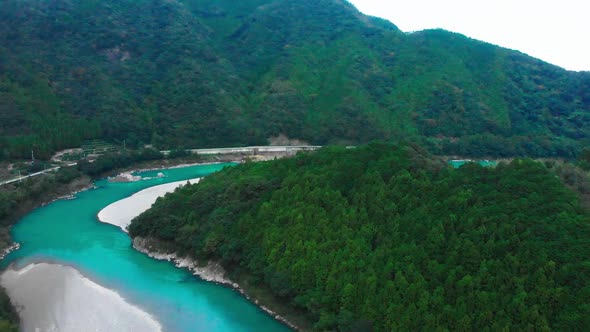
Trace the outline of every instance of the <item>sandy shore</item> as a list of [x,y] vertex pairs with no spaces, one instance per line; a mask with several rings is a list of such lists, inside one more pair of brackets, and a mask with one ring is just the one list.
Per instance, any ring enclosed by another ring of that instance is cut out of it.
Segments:
[[127,302],[118,294],[93,282],[71,267],[55,264],[42,263],[29,265],[19,270],[10,268],[5,271],[0,278],[1,285],[6,288],[12,302],[18,310],[21,318],[21,331],[42,332],[57,331],[64,332],[95,331],[113,332],[120,331],[162,331],[161,325],[149,314]]
[[111,224],[120,227],[123,231],[127,232],[127,228],[131,222],[132,219],[149,209],[157,199],[159,197],[163,196],[167,193],[172,192],[177,188],[183,186],[188,182],[192,184],[199,182],[200,178],[173,182],[144,189],[127,198],[120,200],[109,205],[98,213],[98,219],[102,222]]

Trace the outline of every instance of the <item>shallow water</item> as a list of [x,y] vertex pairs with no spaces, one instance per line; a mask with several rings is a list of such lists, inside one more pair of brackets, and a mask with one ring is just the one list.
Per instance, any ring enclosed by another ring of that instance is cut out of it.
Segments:
[[150,315],[124,301],[117,293],[102,287],[84,277],[72,267],[47,263],[31,264],[20,270],[16,271],[11,268],[7,269],[1,276],[1,284],[8,290],[12,301],[18,304],[22,331],[47,332],[51,331],[68,332],[79,332],[84,331],[105,332],[125,331],[159,332],[163,329]]
[[473,161],[467,160],[452,160],[448,163],[454,168],[458,168],[468,163],[475,162],[484,167],[493,167],[497,166],[497,162],[496,161],[484,160]]
[[131,245],[131,239],[118,227],[98,222],[96,215],[104,207],[147,187],[206,175],[219,170],[229,164],[214,164],[139,173],[143,177],[155,177],[161,171],[166,177],[127,183],[112,183],[102,180],[96,183],[96,188],[78,194],[74,200],[61,200],[35,210],[20,221],[12,230],[13,239],[21,244],[20,249],[12,253],[1,262],[2,268],[12,263],[20,267],[33,263],[48,261],[71,266],[102,286],[114,290],[129,302],[148,312],[163,325],[165,331],[288,331],[289,329],[246,300],[238,293],[225,287],[200,280],[189,272],[175,267],[172,263],[154,260],[134,250]]

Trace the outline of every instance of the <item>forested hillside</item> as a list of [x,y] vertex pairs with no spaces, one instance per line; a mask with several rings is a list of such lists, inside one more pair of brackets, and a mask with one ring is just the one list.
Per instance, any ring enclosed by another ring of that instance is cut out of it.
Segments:
[[3,290],[0,290],[0,331],[7,332],[18,332],[18,323],[19,319],[15,309],[11,306],[10,300]]
[[269,138],[280,134],[317,144],[338,143],[355,144],[377,139],[393,140],[408,139],[422,142],[434,152],[479,155],[573,156],[581,145],[589,143],[590,73],[572,73],[522,54],[440,30],[404,34],[391,23],[362,15],[345,0],[203,0],[87,0],[7,0],[0,2],[0,158],[28,157],[32,147],[40,157],[47,157],[53,150],[78,145],[86,139],[99,137],[133,146],[148,142],[163,148],[265,144]]
[[581,207],[576,195],[564,186],[543,164],[528,160],[518,160],[492,168],[470,164],[454,170],[415,147],[374,144],[356,149],[326,148],[314,153],[276,161],[243,164],[209,176],[197,185],[188,185],[161,199],[149,210],[133,221],[129,229],[132,236],[152,237],[169,242],[181,253],[189,253],[202,260],[220,260],[235,278],[268,290],[295,312],[304,313],[316,330],[362,331],[463,331],[536,330],[580,331],[590,325],[589,297],[590,217]]

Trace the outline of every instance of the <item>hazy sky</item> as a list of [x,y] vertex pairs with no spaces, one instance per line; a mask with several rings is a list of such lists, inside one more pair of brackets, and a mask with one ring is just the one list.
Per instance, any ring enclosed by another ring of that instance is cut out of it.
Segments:
[[441,28],[460,33],[472,38],[481,40],[519,51],[570,70],[590,70],[590,0],[420,0],[348,0],[361,11],[367,14],[388,19],[405,32],[434,28]]

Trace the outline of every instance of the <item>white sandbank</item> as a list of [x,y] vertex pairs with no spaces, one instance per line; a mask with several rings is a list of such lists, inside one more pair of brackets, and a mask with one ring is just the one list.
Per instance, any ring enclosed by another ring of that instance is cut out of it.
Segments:
[[159,197],[163,196],[167,193],[172,192],[177,188],[183,186],[188,182],[192,184],[198,183],[201,178],[196,178],[194,179],[173,182],[144,189],[127,198],[120,200],[109,205],[103,209],[98,214],[98,219],[102,222],[111,224],[120,227],[123,231],[127,232],[127,228],[131,222],[132,219],[149,209],[157,199]]
[[134,182],[142,180],[142,177],[133,175],[130,173],[122,173],[114,177],[109,177],[108,180],[110,182]]
[[46,263],[29,265],[19,270],[9,268],[1,275],[0,280],[1,285],[6,288],[12,302],[18,309],[21,320],[21,330],[27,332],[51,332],[56,331],[65,332],[94,331],[98,332],[155,331],[162,331],[162,327],[151,315],[127,302],[117,293],[99,285],[84,276],[72,267]]
[[[98,219],[103,222],[115,225],[127,232],[126,228],[134,218],[150,208],[157,198],[163,196],[167,193],[173,191],[178,187],[186,184],[188,180],[185,180],[147,188],[129,197],[113,203],[99,212]],[[248,299],[251,299],[248,295],[239,285],[228,278],[225,271],[219,262],[209,261],[204,266],[197,261],[189,257],[180,257],[174,253],[168,252],[162,252],[154,245],[156,241],[137,237],[133,239],[133,247],[138,251],[146,254],[154,259],[172,261],[178,267],[187,269],[197,276],[204,280],[228,286],[236,290]],[[270,309],[260,304],[257,300],[253,300],[254,303],[277,320],[282,322],[296,331],[300,329],[287,320]],[[198,183],[200,178],[189,180],[191,184]]]

